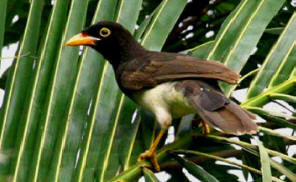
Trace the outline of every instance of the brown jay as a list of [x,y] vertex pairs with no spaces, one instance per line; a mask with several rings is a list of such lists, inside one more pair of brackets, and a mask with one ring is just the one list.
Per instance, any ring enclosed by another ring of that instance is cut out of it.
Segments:
[[178,118],[193,113],[198,113],[202,121],[223,132],[236,135],[249,134],[253,134],[257,132],[257,125],[251,120],[255,119],[254,115],[244,109],[229,99],[222,93],[217,84],[218,80],[232,84],[236,84],[240,77],[240,75],[232,71],[222,64],[214,61],[207,61],[181,54],[149,51],[142,47],[124,27],[117,23],[106,21],[101,21],[87,28],[73,37],[65,44],[69,46],[77,46],[84,45],[92,47],[104,56],[112,65],[115,72],[116,80],[123,93],[140,105],[152,112],[162,129],[149,150],[140,155],[139,159],[150,158],[154,168],[158,171],[160,170],[155,155],[155,150],[161,138],[165,133],[173,118]]

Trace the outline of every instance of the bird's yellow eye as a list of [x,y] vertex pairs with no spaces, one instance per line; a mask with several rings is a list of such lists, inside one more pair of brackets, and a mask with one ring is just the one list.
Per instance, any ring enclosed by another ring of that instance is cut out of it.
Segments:
[[111,33],[110,29],[109,29],[105,27],[103,27],[102,29],[101,27],[99,34],[100,32],[100,36],[104,37],[108,37]]

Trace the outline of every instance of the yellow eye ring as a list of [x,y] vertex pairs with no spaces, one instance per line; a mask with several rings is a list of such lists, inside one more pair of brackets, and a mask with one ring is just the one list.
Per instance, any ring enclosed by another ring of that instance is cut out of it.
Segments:
[[111,33],[110,29],[109,29],[105,27],[101,28],[99,33],[100,35],[100,36],[104,37],[104,38],[109,36]]

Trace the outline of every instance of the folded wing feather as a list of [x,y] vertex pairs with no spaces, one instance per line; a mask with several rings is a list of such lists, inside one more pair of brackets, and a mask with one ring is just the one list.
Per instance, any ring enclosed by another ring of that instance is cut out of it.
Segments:
[[126,64],[122,65],[125,67],[120,70],[125,70],[121,75],[121,83],[124,88],[134,90],[140,90],[138,89],[153,87],[160,83],[177,80],[192,79],[204,78],[221,80],[228,83],[233,84],[237,83],[240,77],[240,75],[226,67],[226,66],[218,62],[212,61],[207,61],[180,54],[166,53],[158,53],[154,52],[151,56],[147,55],[141,60],[137,59],[130,61]]

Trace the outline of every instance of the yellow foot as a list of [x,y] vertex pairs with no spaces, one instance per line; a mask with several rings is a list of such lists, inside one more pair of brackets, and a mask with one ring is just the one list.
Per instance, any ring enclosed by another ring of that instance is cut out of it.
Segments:
[[210,128],[208,124],[203,120],[202,119],[203,131],[203,135],[206,135],[210,134]]
[[151,152],[150,150],[146,150],[145,152],[139,155],[138,160],[139,161],[147,159],[150,159],[151,163],[152,163],[152,165],[157,172],[161,171],[160,170],[160,167],[158,162],[157,159],[155,152]]

